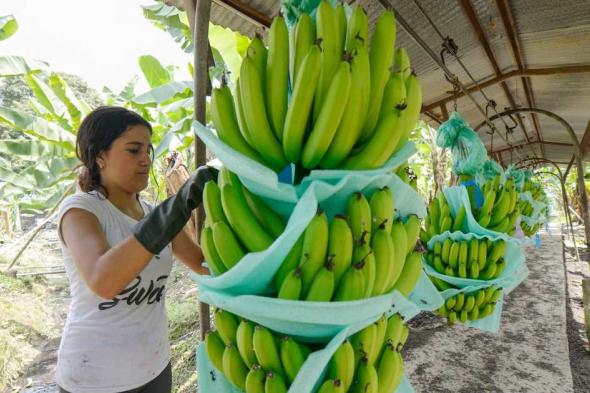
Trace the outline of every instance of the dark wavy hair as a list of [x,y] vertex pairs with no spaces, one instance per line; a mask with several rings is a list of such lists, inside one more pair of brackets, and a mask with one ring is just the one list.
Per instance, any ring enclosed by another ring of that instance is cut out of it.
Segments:
[[153,131],[150,123],[138,114],[123,107],[109,106],[101,106],[94,110],[85,117],[81,124],[77,135],[76,144],[76,154],[82,164],[82,169],[78,178],[78,183],[81,190],[85,192],[98,191],[108,198],[108,192],[101,182],[99,167],[97,162],[97,158],[101,153],[110,149],[114,141],[122,135],[129,127],[137,125],[142,125],[147,127],[151,134]]

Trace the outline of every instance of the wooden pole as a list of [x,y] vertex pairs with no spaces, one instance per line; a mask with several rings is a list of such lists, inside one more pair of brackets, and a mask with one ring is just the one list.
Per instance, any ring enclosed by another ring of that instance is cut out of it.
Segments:
[[[191,6],[186,8],[193,10],[194,27],[193,32],[194,54],[194,119],[206,125],[206,101],[207,89],[209,84],[208,71],[208,57],[209,52],[208,37],[208,31],[210,18],[211,4],[211,0],[193,0]],[[208,304],[199,302],[200,340],[204,340],[207,333],[210,329],[210,313]],[[195,135],[195,164],[197,168],[206,164],[206,148],[204,143]],[[197,210],[197,236],[200,237],[201,230],[203,226],[205,216],[202,204]]]

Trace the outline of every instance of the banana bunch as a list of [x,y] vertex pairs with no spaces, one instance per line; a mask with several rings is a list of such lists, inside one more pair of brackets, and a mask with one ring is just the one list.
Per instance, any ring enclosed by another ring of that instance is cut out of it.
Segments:
[[334,8],[327,0],[322,0],[317,8],[315,21],[307,14],[302,15],[290,33],[282,16],[275,17],[270,28],[266,45],[258,35],[251,42],[243,60],[233,94],[225,82],[213,89],[211,97],[211,112],[213,124],[220,140],[246,156],[279,172],[290,162],[298,164],[304,171],[316,168],[372,169],[382,166],[408,139],[419,118],[422,101],[422,93],[418,78],[411,71],[408,55],[403,48],[395,50],[396,26],[395,17],[392,11],[384,11],[378,18],[372,35],[369,41],[367,15],[361,6],[355,6],[347,20],[342,3]]
[[531,236],[537,233],[541,227],[543,223],[537,223],[533,225],[529,225],[525,222],[521,222],[520,225],[523,232],[526,236]]
[[457,231],[461,231],[466,218],[466,210],[464,206],[462,206],[454,218],[451,214],[450,206],[449,206],[444,193],[439,191],[431,201],[428,207],[428,213],[425,222],[425,227],[421,232],[421,240],[425,243],[436,235],[448,231],[454,232]]
[[270,246],[276,238],[282,234],[286,225],[283,218],[272,209],[259,197],[255,195],[242,185],[238,177],[224,167],[219,173],[217,182],[211,180],[205,184],[203,195],[203,204],[206,216],[205,224],[200,236],[200,243],[205,259],[214,275],[218,276],[229,270],[239,262],[245,254],[264,250]]
[[449,325],[453,325],[458,321],[462,323],[469,321],[473,321],[487,317],[492,314],[495,310],[496,303],[502,295],[502,289],[494,286],[490,286],[467,294],[461,292],[454,296],[447,299],[445,303],[436,311],[436,314],[446,318]]
[[[326,378],[318,392],[394,392],[400,383],[403,376],[404,365],[401,351],[408,337],[409,331],[398,313],[388,318],[384,315],[377,321],[349,338],[341,344],[329,362]],[[338,390],[331,390],[334,386],[338,386]]]
[[260,325],[255,324],[245,319],[240,320],[237,316],[220,309],[215,309],[215,321],[217,329],[208,333],[205,340],[205,347],[209,358],[214,367],[225,375],[230,382],[245,393],[286,393],[301,367],[311,352],[310,348],[289,336],[281,336]]
[[[503,258],[506,250],[506,242],[501,239],[494,241],[487,239],[480,239],[474,238],[470,240],[454,241],[448,238],[441,242],[435,242],[433,249],[428,251],[426,255],[426,262],[435,269],[438,273],[453,277],[465,278],[483,280],[491,280],[497,278],[506,267],[506,260]],[[430,277],[440,290],[449,289],[449,285],[434,277]]]
[[421,254],[413,250],[419,235],[420,221],[416,215],[409,216],[405,223],[399,220],[394,220],[394,205],[392,192],[387,186],[374,191],[368,200],[362,192],[353,193],[348,199],[346,215],[336,215],[330,223],[324,211],[318,210],[294,248],[278,270],[274,278],[274,283],[278,293],[277,298],[292,300],[319,301],[351,301],[381,295],[396,289],[405,296],[409,295],[416,283],[422,270]]
[[[468,187],[468,192],[470,196],[473,215],[481,226],[493,231],[506,233],[510,235],[514,235],[516,222],[520,216],[520,212],[518,203],[518,193],[515,186],[513,178],[507,178],[503,185],[500,184],[500,177],[498,174],[494,179],[486,181],[481,188],[484,199],[481,208],[475,208],[473,186]],[[460,175],[459,182],[470,180],[470,176]]]
[[523,216],[531,217],[533,214],[533,207],[529,201],[527,200],[522,199],[518,202],[520,210],[520,211]]

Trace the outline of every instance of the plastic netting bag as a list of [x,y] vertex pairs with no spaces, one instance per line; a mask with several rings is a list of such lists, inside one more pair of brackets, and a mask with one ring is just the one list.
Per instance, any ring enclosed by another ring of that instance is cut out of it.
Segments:
[[450,118],[439,127],[436,142],[439,147],[444,148],[450,148],[453,160],[453,173],[460,174],[476,175],[484,163],[487,159],[487,154],[486,149],[476,133],[472,130],[468,123],[456,112],[452,112]]
[[[290,31],[304,13],[311,15],[315,21],[316,10],[320,3],[320,0],[281,0],[281,9],[289,29]],[[337,0],[326,0],[334,7],[340,4]],[[345,9],[350,6],[344,3]]]
[[[344,340],[377,320],[380,316],[365,320],[343,328],[331,339],[323,349],[311,353],[302,366],[297,376],[289,388],[289,393],[311,393],[317,391],[323,380],[327,369],[328,364],[333,355]],[[200,344],[197,350],[197,363],[199,379],[199,389],[204,392],[211,393],[243,393],[242,391],[232,386],[227,380],[224,375],[213,367],[209,360],[203,344]],[[401,383],[395,392],[398,393],[413,393],[414,391],[405,373]],[[392,315],[393,311],[387,314]]]
[[502,185],[504,182],[504,172],[501,166],[494,160],[489,159],[484,162],[480,169],[475,176],[476,180],[479,185],[482,185],[488,181],[493,180],[498,174],[503,178],[500,182]]
[[530,239],[516,239],[505,233],[502,233],[490,230],[481,226],[474,217],[472,213],[468,194],[465,187],[460,186],[444,187],[443,192],[450,208],[452,217],[455,217],[461,206],[465,206],[466,210],[466,218],[461,231],[465,233],[472,233],[478,235],[484,235],[494,240],[500,238],[506,240],[514,240],[521,245],[530,243]]
[[[522,249],[514,240],[507,240],[505,252],[503,256],[507,263],[506,267],[502,272],[499,277],[491,280],[484,280],[464,278],[447,276],[436,271],[433,267],[424,262],[424,269],[427,274],[431,276],[436,277],[456,287],[460,288],[476,286],[484,286],[495,285],[503,289],[504,293],[508,294],[528,277],[528,269],[525,262],[526,258]],[[454,232],[455,233],[445,232],[445,233],[437,235],[430,239],[427,245],[429,250],[433,250],[435,242],[442,242],[448,238],[454,241],[460,241],[464,240],[469,241],[474,238],[479,239],[494,239],[487,236],[470,233]]]
[[421,218],[425,216],[426,210],[422,199],[418,193],[398,178],[392,181],[390,175],[416,152],[414,144],[409,142],[386,162],[383,167],[372,170],[353,171],[347,170],[314,170],[297,185],[280,182],[279,177],[274,171],[234,150],[216,137],[213,132],[198,122],[193,122],[195,132],[213,153],[228,169],[237,174],[245,186],[252,192],[262,197],[274,210],[283,215],[290,215],[298,201],[310,187],[315,188],[315,193],[320,203],[337,193],[336,200],[343,197],[355,191],[380,184],[384,185],[389,182],[394,182],[392,190],[401,189],[397,196],[396,203],[402,216],[409,214],[416,214]]
[[[504,299],[504,292],[496,304],[493,313],[485,318],[473,321],[467,321],[466,326],[497,334],[499,330]],[[440,293],[445,300],[458,294],[461,293],[469,294],[480,289],[489,287],[489,283],[488,285],[466,287],[459,289],[448,289]]]

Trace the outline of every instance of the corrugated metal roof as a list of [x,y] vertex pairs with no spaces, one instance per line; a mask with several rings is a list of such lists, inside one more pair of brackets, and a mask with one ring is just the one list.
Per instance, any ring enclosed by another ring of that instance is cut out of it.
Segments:
[[[550,67],[569,65],[590,65],[590,5],[588,0],[520,0],[507,2],[514,19],[514,29],[519,41],[525,68]],[[571,124],[580,140],[589,122],[590,82],[590,73],[535,76],[529,78],[536,107],[552,111],[561,116]],[[459,55],[477,81],[481,82],[497,76],[470,22],[458,2],[447,0],[417,0],[442,33],[453,38],[459,47]],[[485,36],[502,73],[516,69],[517,64],[496,0],[470,0],[473,9],[484,31]],[[398,24],[397,45],[405,47],[410,57],[413,67],[420,78],[424,92],[424,101],[426,105],[448,96],[451,86],[445,79],[442,71]],[[393,0],[392,4],[419,35],[437,54],[441,48],[441,39],[411,0]],[[211,22],[233,29],[249,36],[262,29],[259,24],[225,5],[223,0],[213,0]],[[571,142],[564,128],[554,120],[542,115],[538,115],[542,140],[566,143]],[[517,107],[528,107],[522,79],[518,77],[504,81]],[[474,127],[484,120],[470,99],[463,97],[458,100],[458,110]],[[243,3],[270,17],[279,13],[280,2],[276,0],[244,0]],[[497,84],[484,90],[489,99],[496,100],[498,113],[511,106],[504,90]],[[572,148],[566,146],[544,145],[547,158],[559,161],[569,161],[573,152]],[[349,3],[359,4],[367,11],[370,23],[374,23],[384,9],[377,0],[348,0]],[[531,114],[522,114],[521,118],[526,128],[530,141],[538,141]],[[448,57],[447,64],[465,85],[471,85],[471,81],[455,61]],[[520,155],[539,155],[541,151],[539,144],[531,144],[519,149]],[[512,144],[526,143],[527,139],[519,126],[509,139]],[[505,148],[506,144],[496,135],[494,141],[494,150]],[[486,146],[490,147],[490,137],[483,130],[479,133]],[[485,99],[477,91],[474,96],[483,108],[486,104]],[[504,132],[504,124],[499,120],[495,122],[500,131]],[[501,154],[506,162],[510,153],[507,151]],[[452,109],[452,102],[445,105],[450,113]],[[436,125],[431,119],[424,115],[424,119]],[[434,113],[441,114],[435,108]]]

